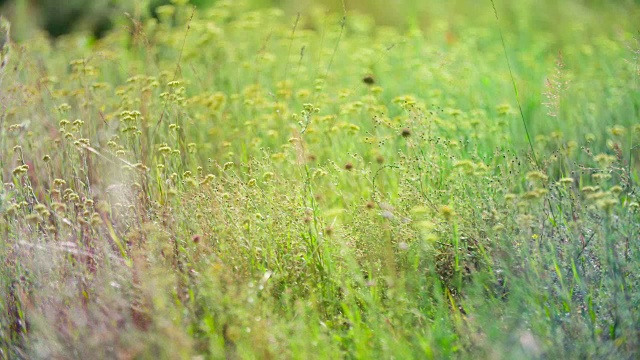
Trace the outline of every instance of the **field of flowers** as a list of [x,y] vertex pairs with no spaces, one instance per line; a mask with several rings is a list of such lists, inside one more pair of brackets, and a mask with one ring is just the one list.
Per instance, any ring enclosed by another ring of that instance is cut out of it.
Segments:
[[0,22],[0,295],[0,358],[322,359],[431,358],[507,359],[636,358],[640,353],[640,149],[640,6],[631,1],[594,1],[440,2],[431,7],[388,9],[404,22],[387,25],[382,9],[368,16],[343,4],[328,8],[262,8],[239,1],[220,0],[198,10],[180,0],[158,7],[156,19],[135,11],[125,14],[101,40],[79,32],[52,40],[37,32],[27,41],[11,42],[9,22]]

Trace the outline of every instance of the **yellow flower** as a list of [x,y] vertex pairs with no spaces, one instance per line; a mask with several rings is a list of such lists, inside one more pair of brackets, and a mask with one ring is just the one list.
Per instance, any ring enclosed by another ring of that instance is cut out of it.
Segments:
[[448,205],[444,205],[440,207],[439,211],[442,216],[446,221],[450,221],[453,217],[455,215],[455,211],[454,210],[451,206]]

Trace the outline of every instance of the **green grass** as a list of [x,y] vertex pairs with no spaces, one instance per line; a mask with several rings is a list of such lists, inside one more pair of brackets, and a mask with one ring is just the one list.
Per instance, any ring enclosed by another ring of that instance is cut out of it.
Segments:
[[458,1],[426,8],[411,4],[388,11],[399,19],[391,27],[372,5],[372,15],[359,15],[366,2],[336,4],[332,12],[310,6],[298,15],[295,3],[282,5],[287,11],[220,1],[199,10],[177,4],[159,8],[160,20],[124,16],[105,38],[95,41],[82,33],[61,37],[54,43],[39,34],[21,43],[5,42],[11,56],[0,72],[0,233],[0,353],[3,358],[487,358],[636,358],[640,352],[640,268],[638,168],[640,161],[640,94],[638,6],[631,2],[532,1],[496,2],[497,22],[490,2]]

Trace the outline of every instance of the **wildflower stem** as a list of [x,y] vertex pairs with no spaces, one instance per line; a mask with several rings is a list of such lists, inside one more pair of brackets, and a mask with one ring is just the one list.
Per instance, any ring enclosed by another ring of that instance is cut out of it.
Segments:
[[291,37],[287,53],[287,58],[284,76],[285,85],[288,79],[289,63],[288,59],[291,53],[291,51],[294,40],[295,35],[300,18],[300,12],[298,12],[296,18],[293,28],[292,27]]
[[531,149],[533,158],[537,168],[541,170],[541,166],[538,160],[536,154],[530,135],[525,118],[520,100],[517,85],[513,73],[511,65],[510,60],[507,53],[506,46],[496,7],[494,1],[490,0],[493,8],[495,17],[498,24],[498,28],[506,60],[508,66],[509,72],[515,95],[516,101],[518,105],[519,111],[525,131],[527,139]]
[[[192,12],[188,22],[187,27],[180,52],[178,58],[174,72],[172,81],[176,81],[178,73],[180,69],[180,65],[184,50],[188,34],[191,27],[191,23],[195,14],[196,7],[195,6],[192,8]],[[154,140],[157,133],[157,130],[163,119],[166,112],[167,104],[167,99],[164,103],[163,109],[154,129],[152,137],[152,140]]]

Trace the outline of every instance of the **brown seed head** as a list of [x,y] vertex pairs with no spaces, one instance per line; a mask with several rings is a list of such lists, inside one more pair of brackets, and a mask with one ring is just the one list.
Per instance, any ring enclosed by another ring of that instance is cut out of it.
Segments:
[[375,84],[375,80],[373,76],[369,74],[369,75],[364,76],[362,80],[365,84],[369,85],[371,85]]

